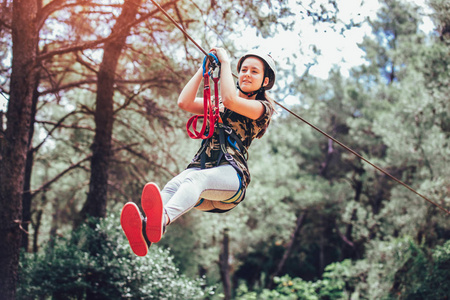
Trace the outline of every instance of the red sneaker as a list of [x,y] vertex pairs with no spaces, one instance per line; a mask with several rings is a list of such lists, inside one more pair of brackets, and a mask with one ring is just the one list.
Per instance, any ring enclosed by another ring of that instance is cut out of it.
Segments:
[[143,232],[143,218],[136,204],[132,202],[127,202],[122,209],[120,220],[122,228],[127,238],[131,248],[134,253],[138,256],[145,256],[148,251],[148,247],[152,244],[149,242],[147,242]]
[[149,241],[153,243],[159,242],[162,236],[164,228],[164,213],[163,204],[159,188],[155,183],[147,183],[144,188],[142,192],[141,201],[141,205],[143,210],[146,217],[146,225],[145,229],[146,235]]

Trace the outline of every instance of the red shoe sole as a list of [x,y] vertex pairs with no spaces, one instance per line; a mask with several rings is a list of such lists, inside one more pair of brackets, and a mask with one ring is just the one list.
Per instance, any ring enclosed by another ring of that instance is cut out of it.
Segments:
[[143,235],[143,231],[142,218],[138,208],[136,204],[132,202],[127,202],[123,208],[122,208],[120,220],[122,228],[127,238],[131,248],[134,253],[138,256],[145,256],[148,251],[148,246]]
[[163,232],[163,204],[159,188],[155,183],[147,183],[142,191],[141,202],[142,209],[143,209],[147,219],[146,222],[146,235],[149,241],[153,243],[159,242],[162,236]]

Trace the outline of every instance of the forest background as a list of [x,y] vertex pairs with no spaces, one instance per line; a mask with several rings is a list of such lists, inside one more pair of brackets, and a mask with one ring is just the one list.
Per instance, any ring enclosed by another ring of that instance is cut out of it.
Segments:
[[[0,64],[1,96],[8,102],[0,116],[0,299],[446,299],[450,293],[450,225],[448,214],[389,179],[285,111],[280,109],[263,139],[254,142],[249,161],[253,179],[244,202],[227,214],[211,214],[192,211],[171,225],[161,243],[152,246],[146,258],[132,256],[118,222],[121,206],[128,201],[139,203],[140,190],[148,180],[161,186],[185,167],[197,149],[199,142],[190,140],[183,129],[188,116],[175,106],[179,91],[200,65],[204,55],[151,3],[138,0],[110,1],[59,0],[2,0],[0,8]],[[278,84],[272,95],[279,101],[289,98],[289,108],[447,209],[450,205],[450,104],[450,2],[443,0],[428,0],[426,11],[408,1],[382,0],[376,18],[339,19],[340,1],[298,1],[305,19],[321,30],[323,25],[343,35],[351,28],[369,24],[372,30],[359,45],[366,61],[343,75],[337,64],[325,80],[309,73],[322,57],[315,44],[307,45],[314,55],[306,56],[299,31],[288,1],[188,1],[174,0],[159,3],[202,47],[224,46],[234,59],[246,52],[234,41],[239,32],[252,29],[262,38],[276,37],[279,32],[292,32],[292,40],[279,42],[299,44],[299,52],[278,62]],[[423,18],[432,18],[435,30],[425,33],[419,29]]]

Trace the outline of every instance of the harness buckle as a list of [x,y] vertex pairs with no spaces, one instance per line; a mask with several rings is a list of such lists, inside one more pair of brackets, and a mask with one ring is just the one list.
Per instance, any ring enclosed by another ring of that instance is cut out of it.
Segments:
[[224,126],[224,131],[229,135],[231,135],[232,131],[233,132],[231,128],[232,127]]
[[222,123],[220,123],[218,124],[219,128],[222,128],[226,134],[230,135],[233,131],[232,128]]

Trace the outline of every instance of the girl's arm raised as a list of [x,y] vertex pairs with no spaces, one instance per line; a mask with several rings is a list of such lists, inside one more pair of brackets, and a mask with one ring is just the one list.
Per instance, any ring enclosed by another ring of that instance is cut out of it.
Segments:
[[203,114],[203,99],[196,97],[198,90],[203,79],[203,70],[201,67],[196,73],[190,80],[183,89],[179,96],[177,104],[178,104],[178,107],[188,112],[196,114]]

